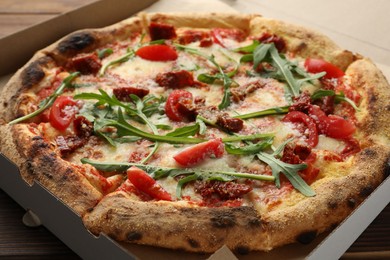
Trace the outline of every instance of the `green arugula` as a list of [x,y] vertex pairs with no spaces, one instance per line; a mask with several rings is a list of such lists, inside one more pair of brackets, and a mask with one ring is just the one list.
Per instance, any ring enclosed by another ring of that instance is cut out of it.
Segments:
[[293,187],[304,195],[308,197],[315,196],[315,193],[309,185],[302,179],[298,173],[300,171],[307,168],[307,164],[292,164],[286,163],[276,158],[283,150],[285,146],[292,139],[288,139],[283,143],[271,154],[266,153],[261,151],[256,154],[257,158],[265,163],[271,167],[272,174],[275,178],[275,183],[276,187],[280,188],[280,179],[279,174],[283,173],[291,183]]
[[55,90],[53,94],[52,94],[41,102],[39,105],[38,109],[31,113],[22,117],[16,119],[9,122],[10,125],[18,123],[34,117],[38,115],[48,108],[52,106],[54,102],[57,98],[59,96],[62,94],[65,88],[71,87],[71,83],[74,79],[80,75],[80,73],[79,72],[75,72],[73,73],[72,73],[64,79],[59,87]]
[[222,81],[224,89],[223,97],[221,102],[218,106],[219,109],[224,109],[230,105],[230,99],[231,95],[230,88],[232,85],[237,84],[232,78],[237,72],[240,65],[230,57],[225,54],[228,59],[236,63],[235,68],[230,72],[226,73],[220,65],[216,61],[214,55],[207,55],[201,52],[197,49],[185,46],[186,45],[175,44],[176,48],[183,51],[200,56],[206,59],[214,65],[218,70],[220,72],[213,75],[205,73],[198,75],[197,80],[204,83],[212,84],[216,81]]
[[131,58],[135,56],[135,51],[131,49],[128,49],[126,54],[123,55],[118,58],[107,63],[101,67],[98,74],[100,75],[98,76],[103,76],[108,68],[114,65],[126,62],[127,61]]
[[[300,94],[300,90],[303,83],[314,80],[320,78],[326,74],[324,72],[315,74],[311,74],[302,69],[295,63],[285,58],[283,54],[280,54],[273,43],[265,44],[258,44],[252,43],[250,46],[242,47],[250,53],[245,55],[240,59],[240,62],[249,62],[253,61],[253,70],[256,71],[260,64],[266,63],[264,64],[262,71],[259,72],[260,76],[273,78],[287,83],[287,88],[290,94],[294,97],[298,97]],[[253,53],[249,52],[253,49]]]
[[334,96],[337,103],[343,101],[349,103],[356,111],[360,111],[360,110],[355,103],[355,102],[345,96],[343,92],[341,92],[338,94],[334,93],[336,92],[332,90],[328,90],[320,89],[316,91],[311,95],[311,99],[314,100],[319,99],[326,96]]
[[112,54],[113,54],[113,50],[110,48],[106,48],[104,49],[98,50],[97,53],[99,59],[102,59]]
[[112,171],[119,172],[125,172],[129,168],[133,166],[137,167],[143,170],[149,174],[156,179],[163,178],[169,176],[175,177],[179,175],[188,175],[179,181],[177,186],[176,193],[177,198],[181,199],[182,190],[183,186],[188,183],[199,179],[202,180],[211,180],[230,181],[239,178],[266,181],[273,181],[275,180],[274,176],[266,175],[260,175],[256,174],[235,172],[223,171],[212,171],[201,169],[192,169],[172,168],[149,165],[138,163],[127,163],[105,162],[101,162],[95,161],[85,158],[81,159],[82,164],[89,164],[93,166],[98,170],[112,172]]
[[250,113],[233,116],[236,118],[243,119],[248,119],[253,118],[266,116],[273,115],[278,115],[287,114],[290,106],[285,106],[281,107],[276,107],[263,110]]

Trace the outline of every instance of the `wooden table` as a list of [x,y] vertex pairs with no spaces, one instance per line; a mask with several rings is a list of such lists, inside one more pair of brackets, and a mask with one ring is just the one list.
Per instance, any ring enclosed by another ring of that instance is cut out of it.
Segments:
[[[4,192],[0,189],[0,258],[13,259],[78,259],[80,258],[46,229],[44,227],[32,228],[25,227],[21,221],[25,211],[17,204]],[[59,14],[89,3],[97,0],[0,0],[0,38],[21,30],[29,26],[49,19]],[[382,212],[348,250],[342,258],[346,259],[360,258],[358,259],[375,258],[390,259],[390,204]]]

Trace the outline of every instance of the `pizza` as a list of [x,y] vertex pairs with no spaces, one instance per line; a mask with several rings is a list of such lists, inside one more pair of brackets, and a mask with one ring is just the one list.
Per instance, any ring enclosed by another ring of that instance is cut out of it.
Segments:
[[266,251],[294,242],[308,243],[321,233],[332,229],[346,217],[387,177],[388,171],[390,129],[387,124],[390,113],[390,88],[384,77],[370,59],[340,48],[326,36],[306,28],[252,14],[141,13],[136,16],[108,27],[74,32],[35,54],[31,60],[13,76],[1,93],[0,120],[1,152],[19,167],[22,178],[31,185],[36,180],[80,216],[86,228],[96,235],[103,233],[118,241],[196,252],[213,252],[225,245],[235,252]]

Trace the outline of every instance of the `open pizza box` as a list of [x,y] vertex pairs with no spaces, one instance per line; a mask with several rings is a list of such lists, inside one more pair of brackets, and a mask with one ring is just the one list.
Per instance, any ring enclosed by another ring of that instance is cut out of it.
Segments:
[[[31,225],[42,224],[61,240],[83,259],[151,259],[155,258],[166,259],[277,259],[337,259],[348,249],[355,240],[390,201],[390,178],[386,179],[351,215],[332,232],[321,235],[308,245],[294,244],[282,247],[267,253],[256,252],[245,255],[235,255],[228,249],[224,247],[211,255],[205,254],[195,254],[145,246],[117,243],[103,234],[97,237],[93,235],[84,227],[80,218],[71,210],[38,183],[34,183],[31,187],[25,183],[20,176],[18,168],[0,153],[0,188],[7,193],[29,213],[25,215],[25,223]],[[114,23],[132,15],[142,10],[153,11],[235,11],[223,2],[205,0],[193,2],[186,0],[175,1],[163,0],[158,1],[152,0],[135,1],[127,0],[102,0],[67,13],[0,40],[0,88],[6,83],[12,73],[29,59],[35,51],[48,45],[63,36],[77,29],[89,27],[100,27]],[[236,1],[227,1],[223,1],[235,5],[235,8],[242,11],[263,14],[267,12],[281,16],[275,9],[257,5],[257,9],[249,7],[250,0],[241,5]],[[351,43],[345,36],[340,34],[338,43],[345,48],[354,49],[343,45],[343,41]],[[390,68],[382,64],[380,67],[389,80],[390,78]],[[305,25],[311,27],[309,23]]]

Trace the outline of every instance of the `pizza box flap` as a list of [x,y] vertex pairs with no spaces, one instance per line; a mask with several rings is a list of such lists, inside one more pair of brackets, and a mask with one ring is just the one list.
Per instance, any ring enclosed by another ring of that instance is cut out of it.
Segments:
[[67,12],[18,32],[0,39],[0,58],[0,76],[13,72],[25,64],[33,55],[36,51],[42,49],[68,34],[79,29],[86,28],[97,28],[109,25],[125,19],[149,6],[158,0],[144,0],[140,1],[132,0],[115,0],[113,1],[103,0],[86,5],[74,10]]

